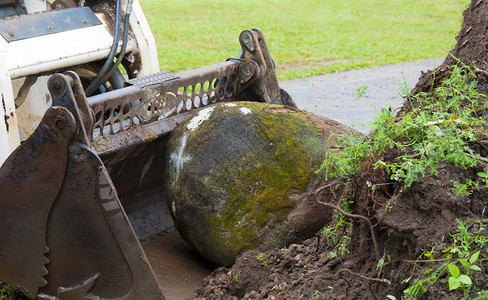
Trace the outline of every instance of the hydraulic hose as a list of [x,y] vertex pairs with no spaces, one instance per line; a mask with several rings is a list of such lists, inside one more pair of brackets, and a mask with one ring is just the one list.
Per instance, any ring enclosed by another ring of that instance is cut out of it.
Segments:
[[116,62],[112,65],[108,72],[104,75],[101,81],[101,83],[103,83],[107,81],[118,68],[124,57],[128,42],[129,25],[129,21],[131,13],[133,0],[129,0],[127,4],[126,13],[124,23],[124,31],[123,42],[122,47]]
[[95,79],[91,83],[86,90],[85,93],[87,96],[91,96],[96,89],[101,85],[103,78],[109,68],[113,64],[113,60],[116,54],[118,47],[119,40],[120,36],[121,26],[121,16],[122,0],[116,0],[116,8],[115,25],[113,37],[113,41],[111,49],[107,58],[102,68]]

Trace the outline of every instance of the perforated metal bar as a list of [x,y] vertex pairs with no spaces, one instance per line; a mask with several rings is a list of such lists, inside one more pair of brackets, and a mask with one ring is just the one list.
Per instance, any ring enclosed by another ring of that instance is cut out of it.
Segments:
[[[136,80],[129,81],[132,86],[88,98],[88,102],[95,115],[94,136],[118,133],[129,129],[135,125],[149,123],[167,118],[218,102],[231,100],[251,83],[257,67],[252,61],[228,61],[222,63],[174,75],[166,73],[161,73]],[[242,69],[251,70],[250,75],[244,78],[239,74]]]

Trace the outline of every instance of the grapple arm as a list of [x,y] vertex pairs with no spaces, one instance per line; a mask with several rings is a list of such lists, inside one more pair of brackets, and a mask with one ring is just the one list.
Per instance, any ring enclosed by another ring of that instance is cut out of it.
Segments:
[[243,31],[240,35],[241,50],[238,58],[231,58],[225,62],[177,74],[162,72],[130,80],[125,84],[129,87],[93,96],[88,99],[89,104],[95,115],[94,131],[95,147],[102,156],[121,151],[128,144],[139,143],[143,140],[153,140],[167,134],[178,123],[183,119],[188,117],[188,113],[200,108],[219,102],[228,101],[257,101],[296,107],[291,97],[279,87],[275,72],[274,64],[261,31],[257,29]]
[[[160,140],[195,110],[217,102],[244,100],[294,105],[290,97],[279,88],[274,71],[274,67],[261,32],[257,30],[249,30],[240,35],[243,55],[226,62],[174,75],[165,72],[128,81],[124,88],[87,98],[77,74],[73,72],[53,75],[48,83],[53,102],[35,132],[15,150],[0,168],[0,280],[19,286],[29,298],[50,299],[54,297],[61,299],[164,299],[163,294],[132,225],[113,182],[128,190],[132,184],[138,189],[147,186],[141,181],[147,173],[163,173],[152,162],[155,154],[145,160],[132,159],[146,150],[142,146]],[[124,167],[118,168],[112,165],[124,160]],[[160,183],[158,175],[146,177]],[[111,177],[106,167],[109,163],[112,168]],[[126,180],[120,176],[130,174]],[[126,204],[132,198],[126,196]]]

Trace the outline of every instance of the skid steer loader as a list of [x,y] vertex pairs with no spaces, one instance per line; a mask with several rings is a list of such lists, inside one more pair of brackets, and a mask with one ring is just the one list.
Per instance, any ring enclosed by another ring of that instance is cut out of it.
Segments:
[[[165,299],[141,244],[173,226],[162,195],[162,155],[167,135],[179,124],[200,108],[222,101],[256,101],[294,106],[292,99],[278,84],[272,59],[268,51],[262,32],[257,29],[243,31],[239,37],[241,49],[238,56],[224,62],[179,74],[159,71],[155,42],[140,6],[136,0],[57,0],[51,3],[44,0],[0,0],[0,280],[17,286],[31,299]],[[120,74],[121,64],[127,75]]]

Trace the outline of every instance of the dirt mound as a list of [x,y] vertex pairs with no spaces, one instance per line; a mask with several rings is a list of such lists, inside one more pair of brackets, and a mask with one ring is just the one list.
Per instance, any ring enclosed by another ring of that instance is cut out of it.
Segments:
[[[313,238],[285,249],[277,249],[263,253],[254,251],[246,252],[231,268],[219,268],[206,278],[204,287],[198,291],[199,299],[461,299],[488,299],[488,271],[488,247],[487,220],[488,193],[485,183],[488,151],[487,138],[480,134],[480,138],[466,139],[466,145],[461,147],[468,152],[468,157],[479,157],[481,162],[466,167],[445,157],[431,170],[420,174],[418,179],[409,183],[404,179],[396,179],[390,174],[399,168],[402,160],[412,148],[391,146],[385,151],[362,157],[360,169],[328,182],[309,197],[336,211],[333,221]],[[432,72],[424,73],[411,93],[427,92],[432,97],[441,97],[440,92],[446,90],[442,79],[450,78],[456,64],[476,64],[477,68],[461,72],[468,80],[467,86],[474,82],[477,93],[488,93],[487,59],[488,1],[474,0],[464,13],[463,27],[457,37],[457,44],[440,67]],[[443,131],[449,124],[463,122],[456,110],[450,108],[445,111],[451,117],[423,123],[424,132],[435,132],[449,145],[456,146]],[[425,106],[424,98],[411,96],[397,118],[397,123],[417,106]],[[475,115],[483,120],[487,110],[485,106],[486,95],[475,95],[480,103]],[[470,93],[458,103],[460,110],[474,103],[467,98],[474,94]],[[468,131],[475,127],[471,122],[455,128],[456,132]],[[452,88],[448,103],[455,98]],[[391,168],[378,167],[378,161]],[[483,124],[479,126],[481,132],[487,131]],[[419,157],[429,157],[420,152]],[[421,111],[415,116],[424,116]],[[433,147],[427,143],[425,147]]]
[[434,70],[423,72],[418,82],[411,92],[412,94],[416,94],[420,92],[427,92],[439,85],[442,79],[448,77],[452,66],[456,64],[458,60],[468,65],[475,64],[480,70],[478,73],[478,89],[481,93],[488,94],[488,77],[486,71],[488,71],[488,2],[480,0],[473,0],[469,6],[463,13],[463,21],[461,29],[456,37],[457,42],[455,46],[447,56],[442,64]]
[[[350,219],[353,223],[347,245],[348,253],[341,257],[337,255],[337,241],[320,231],[315,238],[306,240],[301,244],[295,244],[286,249],[278,249],[262,253],[255,251],[246,252],[231,268],[218,268],[205,281],[205,287],[199,291],[200,299],[385,299],[388,295],[400,300],[409,284],[403,282],[410,277],[421,276],[426,267],[431,267],[428,262],[416,260],[424,249],[435,246],[439,254],[453,242],[449,234],[456,231],[456,219],[465,217],[480,218],[488,203],[486,190],[479,191],[464,199],[455,199],[445,184],[459,173],[452,173],[441,179],[430,177],[415,185],[397,199],[397,203],[387,214],[383,215],[384,205],[377,205],[375,212],[368,219],[373,223],[375,236],[383,263],[378,259],[368,226],[365,221],[355,218]],[[418,299],[459,299],[463,294],[459,291],[448,292],[445,286],[439,281],[439,285],[430,287],[429,292]],[[355,207],[356,211],[374,210],[373,207],[360,209],[362,205],[375,206],[375,203],[362,203]],[[488,284],[481,278],[488,278],[488,271],[477,276],[480,286]],[[488,264],[484,262],[480,265],[483,270],[488,270]],[[477,230],[474,226],[468,230]]]

